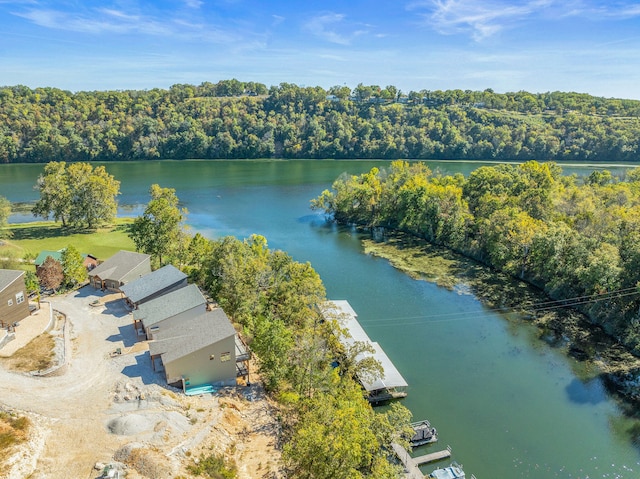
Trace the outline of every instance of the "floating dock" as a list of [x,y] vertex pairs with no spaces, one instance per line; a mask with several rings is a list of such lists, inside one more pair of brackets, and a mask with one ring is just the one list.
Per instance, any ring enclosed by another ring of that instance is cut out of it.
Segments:
[[418,466],[429,463],[434,462],[451,457],[452,452],[450,446],[447,446],[447,448],[443,450],[428,454],[412,458],[413,460]]
[[408,451],[398,444],[394,442],[392,445],[394,452],[403,465],[405,470],[404,473],[406,479],[424,479],[424,474],[420,471],[419,466],[451,457],[452,451],[449,445],[445,450],[443,450],[413,458],[409,455]]

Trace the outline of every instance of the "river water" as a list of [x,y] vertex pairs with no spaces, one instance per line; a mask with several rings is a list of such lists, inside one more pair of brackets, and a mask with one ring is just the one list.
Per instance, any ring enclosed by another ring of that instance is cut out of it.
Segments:
[[[265,235],[272,249],[283,249],[299,261],[309,261],[322,277],[330,299],[348,299],[372,341],[378,341],[410,385],[404,402],[417,420],[427,418],[439,430],[440,442],[431,450],[452,446],[453,458],[479,479],[540,478],[640,478],[640,451],[631,439],[640,424],[624,415],[597,378],[581,364],[538,339],[537,330],[512,315],[492,312],[466,291],[445,289],[424,281],[415,280],[391,267],[387,261],[364,254],[357,231],[328,224],[323,215],[309,210],[309,202],[343,172],[358,174],[388,162],[323,160],[319,161],[167,161],[106,164],[108,171],[121,181],[120,215],[139,215],[148,199],[148,187],[153,183],[175,188],[183,205],[189,209],[188,222],[192,230],[213,238],[229,234],[242,238],[254,233]],[[0,194],[13,202],[30,202],[38,198],[32,187],[43,165],[1,165],[0,170]],[[445,173],[461,172],[465,174],[481,165],[468,162],[427,162]],[[563,168],[569,173],[588,174],[592,167],[577,165]],[[618,175],[626,168],[605,167]],[[17,214],[11,220],[20,221],[27,218]],[[423,467],[426,473],[437,466]]]

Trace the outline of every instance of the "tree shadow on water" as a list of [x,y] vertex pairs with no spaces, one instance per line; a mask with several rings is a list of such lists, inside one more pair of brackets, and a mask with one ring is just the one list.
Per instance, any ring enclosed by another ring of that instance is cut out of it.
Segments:
[[607,400],[607,395],[605,387],[600,378],[596,378],[586,381],[582,381],[576,378],[574,378],[565,388],[569,399],[574,403],[579,404],[590,404],[594,405]]

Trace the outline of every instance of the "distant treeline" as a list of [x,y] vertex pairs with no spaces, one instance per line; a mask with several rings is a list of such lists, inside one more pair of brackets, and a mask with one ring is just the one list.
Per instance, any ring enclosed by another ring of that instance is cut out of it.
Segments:
[[340,85],[326,90],[320,87],[303,87],[286,83],[268,88],[260,83],[225,80],[215,84],[206,82],[197,86],[181,84],[166,89],[116,91],[71,92],[52,88],[0,87],[0,162],[97,161],[165,159],[293,158],[471,159],[638,161],[640,135],[640,101],[602,98],[584,94],[555,92],[536,94],[522,92],[499,94],[489,89],[482,91],[440,90],[403,93],[393,86],[359,85],[353,89]]
[[343,175],[335,181],[332,188],[313,201],[313,206],[333,215],[337,222],[400,230],[454,250],[537,286],[557,301],[537,311],[542,313],[559,306],[570,306],[583,312],[636,354],[640,355],[640,199],[640,168],[629,170],[624,181],[618,181],[607,171],[593,171],[581,185],[571,176],[563,176],[561,168],[554,163],[527,162],[519,165],[507,164],[480,167],[466,178],[459,173],[453,176],[434,175],[424,163],[396,161],[387,169],[374,169],[360,176]]

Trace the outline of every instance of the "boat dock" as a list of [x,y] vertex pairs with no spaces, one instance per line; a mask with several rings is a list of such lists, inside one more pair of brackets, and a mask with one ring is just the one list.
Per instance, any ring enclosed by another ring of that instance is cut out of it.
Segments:
[[451,457],[452,451],[449,445],[447,448],[443,450],[428,454],[427,454],[413,458],[413,460],[418,466],[424,464],[430,463]]
[[407,450],[395,442],[392,445],[394,452],[405,468],[405,479],[424,479],[424,474],[420,471],[419,466],[444,459],[449,458],[453,452],[449,446],[444,450],[420,456],[414,458],[410,456]]
[[357,343],[363,343],[369,346],[372,352],[364,352],[357,355],[355,360],[359,361],[371,357],[381,364],[383,370],[379,378],[358,378],[366,394],[367,399],[374,405],[405,397],[408,384],[378,343],[371,341],[357,319],[357,314],[346,300],[331,300],[324,303],[320,306],[320,310],[326,321],[336,320],[341,328],[345,329],[348,334],[338,337],[339,341],[347,348],[353,347]]

